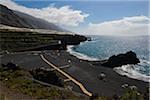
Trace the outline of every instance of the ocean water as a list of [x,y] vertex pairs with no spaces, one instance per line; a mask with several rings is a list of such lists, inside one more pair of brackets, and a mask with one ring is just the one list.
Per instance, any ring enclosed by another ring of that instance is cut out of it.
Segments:
[[75,46],[68,46],[68,52],[77,57],[80,59],[88,60],[92,61],[103,60],[108,58],[113,55],[115,55],[121,53],[126,53],[126,52],[131,50],[135,52],[140,60],[140,63],[136,65],[126,65],[118,67],[115,67],[114,70],[115,71],[120,74],[128,76],[128,77],[136,79],[141,80],[148,82],[150,82],[150,57],[149,53],[150,48],[149,41],[150,37],[148,36],[129,36],[131,37],[126,36],[122,37],[116,36],[90,36],[92,39],[92,41],[88,41],[84,42],[79,45]]

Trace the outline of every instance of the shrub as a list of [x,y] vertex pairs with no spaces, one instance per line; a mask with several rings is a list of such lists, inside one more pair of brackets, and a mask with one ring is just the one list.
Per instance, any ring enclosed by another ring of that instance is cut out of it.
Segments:
[[51,84],[56,85],[61,87],[64,86],[62,79],[59,78],[59,77],[55,72],[49,71],[42,69],[39,68],[31,71],[29,72],[32,74],[35,79],[45,82]]
[[125,93],[125,94],[122,95],[120,99],[123,100],[144,100],[142,95],[135,89],[134,90],[132,89],[127,89]]

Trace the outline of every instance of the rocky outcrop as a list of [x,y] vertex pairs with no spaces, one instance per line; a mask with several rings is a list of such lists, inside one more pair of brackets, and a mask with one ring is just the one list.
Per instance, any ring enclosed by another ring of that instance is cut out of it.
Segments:
[[111,56],[108,60],[102,63],[103,66],[111,67],[112,68],[124,65],[131,64],[135,64],[140,63],[140,62],[136,55],[133,51],[130,51],[124,54],[115,55]]
[[50,35],[56,40],[59,40],[63,43],[61,44],[68,45],[77,45],[81,43],[79,42],[83,42],[87,40],[87,37],[83,36],[84,35],[79,35],[75,34],[71,35],[67,34],[63,35],[59,35],[53,34],[54,35]]

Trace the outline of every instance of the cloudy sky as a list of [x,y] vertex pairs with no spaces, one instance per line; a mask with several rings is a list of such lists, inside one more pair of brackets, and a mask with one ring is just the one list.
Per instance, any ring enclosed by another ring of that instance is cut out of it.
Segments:
[[88,0],[76,0],[78,1],[73,0],[69,1],[65,0],[54,1],[50,0],[0,0],[0,4],[6,5],[8,8],[22,12],[45,20],[56,24],[64,28],[81,34],[94,35],[123,35],[121,36],[128,35],[148,35],[148,30],[150,18],[148,12],[148,0],[133,0],[135,1],[127,0],[114,0],[116,1],[110,0],[105,1],[99,0],[92,1]]

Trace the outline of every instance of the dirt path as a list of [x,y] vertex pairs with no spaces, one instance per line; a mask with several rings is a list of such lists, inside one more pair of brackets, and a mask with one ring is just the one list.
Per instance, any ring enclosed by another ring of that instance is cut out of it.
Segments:
[[46,59],[45,59],[43,55],[40,55],[43,61],[44,61],[49,65],[52,67],[65,76],[77,85],[78,85],[83,92],[84,93],[89,96],[92,96],[92,93],[89,92],[82,84],[83,83],[81,83],[75,79],[65,72],[56,66],[51,63]]

